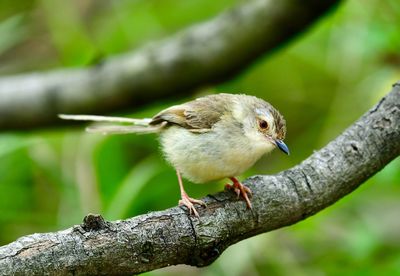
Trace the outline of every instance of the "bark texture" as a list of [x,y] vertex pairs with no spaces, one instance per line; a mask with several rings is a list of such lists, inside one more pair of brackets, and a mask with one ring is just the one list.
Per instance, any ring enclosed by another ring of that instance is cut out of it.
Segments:
[[325,208],[352,191],[400,154],[400,83],[397,83],[389,94],[332,142],[312,155],[297,166],[273,176],[255,176],[244,181],[253,191],[253,210],[248,210],[244,202],[238,199],[230,191],[207,196],[204,201],[208,204],[208,208],[199,208],[200,219],[188,215],[184,208],[176,207],[163,211],[150,213],[122,221],[106,222],[98,215],[87,215],[83,224],[58,232],[32,235],[21,238],[11,244],[0,247],[0,267],[3,275],[129,275],[177,264],[186,264],[196,266],[205,266],[213,262],[228,246],[249,237],[298,222]]
[[340,0],[312,0],[308,1],[290,0],[273,1],[269,0],[251,0],[224,12],[212,20],[193,26],[167,39],[132,52],[111,58],[96,66],[83,69],[66,69],[43,73],[33,73],[0,78],[0,130],[33,128],[61,124],[56,115],[60,113],[73,114],[96,114],[141,106],[167,96],[181,96],[191,90],[229,78],[255,60],[261,55],[270,51],[286,42],[303,31],[336,4]]

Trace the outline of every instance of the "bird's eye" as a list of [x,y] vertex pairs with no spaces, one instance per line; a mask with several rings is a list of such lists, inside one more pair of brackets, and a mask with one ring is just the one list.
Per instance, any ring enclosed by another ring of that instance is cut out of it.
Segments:
[[265,120],[261,120],[260,119],[259,124],[260,129],[264,130],[268,129],[269,125]]

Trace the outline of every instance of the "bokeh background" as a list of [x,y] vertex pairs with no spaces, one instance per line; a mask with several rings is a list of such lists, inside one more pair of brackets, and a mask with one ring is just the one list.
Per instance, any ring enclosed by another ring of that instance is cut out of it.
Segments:
[[[293,153],[288,157],[277,151],[259,161],[244,177],[255,174],[273,174],[293,166],[332,140],[380,99],[400,77],[400,2],[396,0],[348,0],[292,42],[261,58],[234,78],[224,83],[196,91],[188,91],[186,100],[204,94],[222,92],[253,94],[269,101],[285,115],[288,126],[287,143]],[[130,135],[109,137],[84,133],[83,126],[72,128],[54,128],[45,130],[0,133],[0,245],[6,244],[23,235],[63,229],[79,223],[88,212],[101,213],[108,220],[122,219],[155,210],[160,210],[176,205],[179,198],[179,190],[174,170],[162,160],[156,135],[140,136]],[[179,266],[151,272],[146,275],[174,275],[178,273],[190,273],[194,275],[372,275],[400,275],[400,159],[398,158],[354,192],[327,209],[308,219],[293,226],[255,237],[232,246],[211,266],[201,269]],[[67,67],[83,67],[113,55],[127,51],[160,39],[191,25],[213,17],[223,10],[240,2],[231,0],[83,0],[16,0],[12,1],[0,1],[0,74],[5,75]],[[201,185],[192,185],[186,181],[186,189],[191,196],[198,198],[223,189],[224,182]],[[123,115],[136,117],[149,116],[175,102],[167,99]]]

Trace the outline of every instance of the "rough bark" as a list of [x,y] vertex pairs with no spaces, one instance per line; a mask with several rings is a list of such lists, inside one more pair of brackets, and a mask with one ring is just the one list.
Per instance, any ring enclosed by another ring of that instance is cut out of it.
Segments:
[[272,50],[286,42],[303,31],[336,4],[340,0],[310,1],[286,0],[275,1],[265,0],[248,1],[223,13],[211,20],[191,27],[165,40],[125,54],[108,59],[96,66],[83,69],[66,69],[43,73],[33,73],[0,78],[0,130],[41,127],[60,123],[56,115],[60,113],[89,113],[96,114],[141,106],[146,103],[150,103],[159,98],[182,95],[195,88],[227,79],[262,55]]
[[0,248],[0,264],[1,272],[6,275],[129,275],[177,264],[186,264],[196,266],[205,266],[211,263],[229,246],[241,240],[285,226],[293,224],[310,216],[325,208],[352,191],[400,154],[400,81],[387,96],[333,141],[295,167],[272,176],[255,176],[244,181],[253,191],[253,209],[249,211],[243,201],[237,200],[233,193],[225,192],[207,196],[204,201],[208,204],[207,208],[199,208],[200,219],[188,215],[184,208],[176,207],[163,211],[146,214],[126,220],[111,222],[105,222],[100,216],[92,215],[87,216],[83,224],[56,233],[35,234],[21,238],[10,244]]

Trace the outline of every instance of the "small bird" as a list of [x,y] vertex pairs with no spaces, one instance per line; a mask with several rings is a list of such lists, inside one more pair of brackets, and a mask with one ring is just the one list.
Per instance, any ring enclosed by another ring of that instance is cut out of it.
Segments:
[[[226,187],[233,190],[238,196],[242,196],[246,202],[248,208],[252,208],[250,200],[251,190],[239,182],[235,176],[240,175],[250,167],[263,155],[271,151],[276,147],[288,155],[290,151],[283,141],[286,134],[286,123],[282,115],[271,105],[263,100],[253,96],[221,93],[202,97],[182,104],[172,106],[160,112],[151,118],[139,119],[90,115],[72,115],[60,114],[59,117],[63,119],[92,121],[114,123],[118,124],[88,127],[87,131],[108,134],[147,133],[159,133],[163,152],[168,162],[176,169],[181,195],[180,205],[186,206],[191,214],[200,217],[193,204],[206,205],[203,201],[189,197],[184,189],[181,175],[195,183],[201,183],[228,178],[232,181],[232,185],[227,184]],[[121,125],[126,122],[130,125]]]

